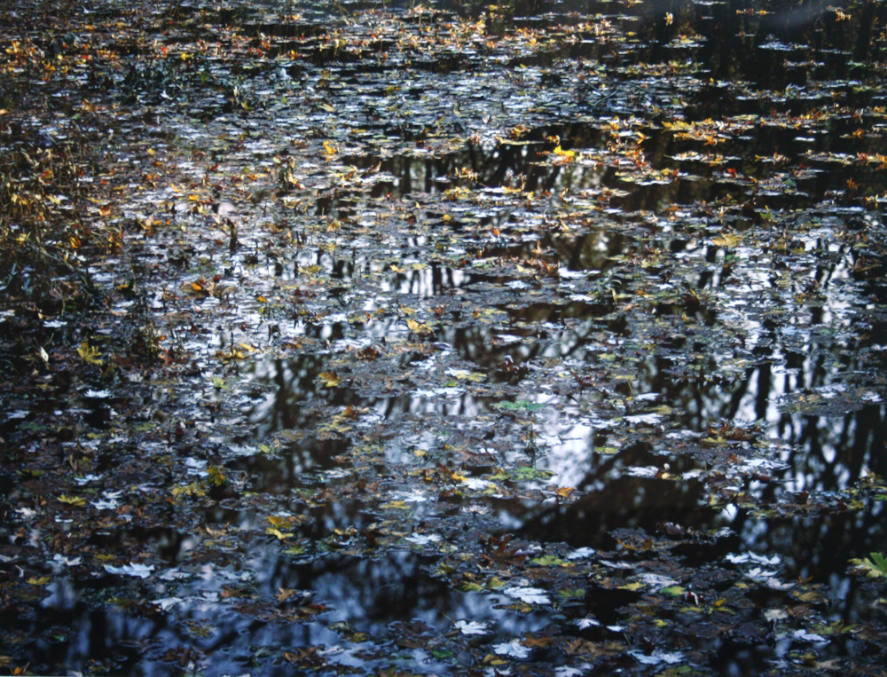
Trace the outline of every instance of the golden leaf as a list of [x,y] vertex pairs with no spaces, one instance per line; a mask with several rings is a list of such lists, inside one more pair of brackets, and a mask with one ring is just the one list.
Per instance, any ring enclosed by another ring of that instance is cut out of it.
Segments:
[[99,349],[90,345],[85,339],[77,349],[77,352],[83,361],[89,364],[102,365],[103,361],[100,357],[100,353]]
[[318,378],[320,379],[324,386],[328,388],[332,388],[336,387],[340,385],[340,380],[334,372],[322,372],[318,374]]
[[417,321],[411,318],[407,318],[406,323],[411,332],[418,334],[427,334],[433,331],[431,327],[426,323]]
[[279,540],[284,540],[293,537],[295,533],[289,532],[283,532],[273,527],[267,527],[264,533],[275,536]]

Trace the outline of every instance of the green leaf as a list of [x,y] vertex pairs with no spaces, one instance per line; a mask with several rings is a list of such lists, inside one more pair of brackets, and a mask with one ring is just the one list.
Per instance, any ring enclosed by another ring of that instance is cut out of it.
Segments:
[[883,554],[875,552],[871,552],[870,555],[872,561],[879,570],[887,576],[887,557]]
[[523,480],[546,479],[552,476],[553,473],[550,471],[537,469],[530,466],[519,466],[516,471],[517,480]]
[[871,578],[876,578],[887,577],[887,557],[881,553],[871,552],[870,558],[858,559],[851,559],[849,562],[857,568],[856,573],[861,573]]
[[566,601],[574,599],[581,599],[585,597],[586,592],[585,588],[576,588],[574,589],[563,589],[559,590],[557,594],[562,600]]
[[678,585],[671,585],[673,586],[668,586],[660,590],[661,593],[669,596],[676,597],[683,595],[685,591],[685,587]]
[[569,563],[558,557],[551,555],[545,555],[531,559],[530,563],[537,566],[567,566]]

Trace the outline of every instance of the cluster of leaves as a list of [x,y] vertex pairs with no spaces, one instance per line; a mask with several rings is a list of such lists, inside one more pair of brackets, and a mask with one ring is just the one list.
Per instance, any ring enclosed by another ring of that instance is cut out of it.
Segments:
[[[6,504],[3,599],[18,625],[4,624],[5,666],[51,671],[284,669],[383,672],[697,670],[867,668],[881,660],[882,508],[878,442],[885,394],[883,352],[870,331],[883,304],[876,282],[884,257],[880,86],[872,68],[865,87],[834,87],[810,64],[807,96],[710,79],[711,57],[693,3],[673,3],[668,12],[631,0],[613,14],[547,13],[528,19],[534,3],[479,7],[463,15],[433,6],[347,10],[306,3],[295,16],[269,8],[166,3],[108,10],[11,41],[2,73],[23,92],[36,77],[58,96],[68,137],[19,143],[26,114],[5,101],[9,253],[30,237],[62,262],[85,258],[110,284],[108,312],[96,314],[28,348],[35,381],[3,390]],[[44,642],[75,645],[80,613],[106,614],[109,652],[50,665]],[[91,167],[74,151],[73,132],[100,124],[115,132],[100,166]],[[825,584],[846,572],[850,555],[862,584],[847,601]],[[860,23],[856,14],[822,9],[821,25]],[[754,35],[771,10],[731,17]],[[141,345],[149,363],[131,360],[118,342]],[[34,129],[57,129],[44,100]],[[112,221],[126,239],[93,240]],[[241,638],[222,651],[217,638]],[[868,183],[848,183],[863,168]]]

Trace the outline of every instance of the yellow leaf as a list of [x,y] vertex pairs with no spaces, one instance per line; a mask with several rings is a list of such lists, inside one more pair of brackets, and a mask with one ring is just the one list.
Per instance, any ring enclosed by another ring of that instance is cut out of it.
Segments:
[[25,581],[29,584],[34,585],[41,586],[45,585],[50,582],[51,578],[47,576],[42,577],[31,577]]
[[102,365],[103,361],[100,357],[100,353],[99,349],[90,345],[85,339],[76,350],[78,354],[84,362],[96,365]]
[[572,161],[577,155],[576,151],[572,150],[564,150],[559,144],[552,150],[553,154],[558,156],[562,158],[567,161]]
[[431,327],[427,324],[422,322],[417,321],[411,318],[407,318],[406,323],[411,332],[418,334],[427,334],[433,331]]
[[736,233],[725,233],[711,240],[713,245],[728,248],[737,246],[740,243],[741,239]]
[[291,532],[282,532],[278,529],[273,527],[268,527],[265,531],[266,534],[273,535],[280,540],[284,540],[295,535]]
[[333,156],[338,153],[338,149],[336,145],[329,141],[324,141],[323,143],[324,151],[328,158]]
[[628,583],[618,587],[621,589],[631,591],[636,591],[644,587],[644,583],[639,581]]
[[562,498],[567,498],[574,491],[574,487],[558,487],[555,493]]
[[325,387],[332,388],[336,387],[340,385],[340,380],[334,372],[322,372],[318,374],[318,377],[321,381]]
[[226,482],[226,478],[223,471],[220,467],[216,466],[209,466],[207,469],[209,477],[210,482],[215,486],[223,486]]
[[455,377],[461,380],[465,380],[477,383],[481,382],[486,379],[486,375],[480,372],[472,372],[460,369],[457,369],[449,372]]
[[72,496],[63,494],[58,497],[58,500],[62,503],[78,507],[82,507],[86,505],[86,500],[84,497],[76,496]]
[[206,489],[200,482],[193,482],[189,484],[173,487],[171,491],[172,495],[176,497],[184,495],[190,496],[201,497],[206,495]]
[[380,507],[383,509],[391,509],[404,510],[408,509],[408,505],[405,501],[401,500],[396,500],[381,505]]
[[268,522],[274,527],[279,529],[290,528],[295,524],[296,520],[295,516],[289,515],[269,515],[267,518]]

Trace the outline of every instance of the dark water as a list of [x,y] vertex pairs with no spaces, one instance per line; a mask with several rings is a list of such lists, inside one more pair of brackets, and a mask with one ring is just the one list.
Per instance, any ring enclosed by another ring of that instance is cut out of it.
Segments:
[[[162,60],[137,42],[102,82],[117,111],[118,156],[165,158],[187,190],[158,182],[123,199],[129,220],[169,219],[169,224],[133,233],[128,266],[144,271],[147,303],[168,343],[189,358],[176,383],[152,376],[145,387],[188,422],[176,435],[111,431],[111,397],[81,397],[98,448],[164,463],[176,498],[150,501],[135,522],[89,508],[97,523],[79,560],[45,558],[45,594],[11,601],[4,631],[16,660],[47,672],[270,674],[408,671],[422,674],[648,672],[678,665],[708,673],[815,671],[834,658],[839,669],[875,668],[881,586],[849,572],[849,560],[884,551],[885,401],[885,167],[884,8],[877,3],[763,2],[527,2],[512,3],[158,4],[133,17],[126,7],[94,2],[95,23],[132,19],[145,25],[144,39],[186,55]],[[171,493],[157,477],[131,478],[117,462],[105,462],[102,481],[149,495]],[[195,279],[216,280],[212,293],[187,292]],[[122,262],[95,271],[113,283]],[[115,555],[110,571],[92,552]],[[826,633],[837,621],[858,629]],[[4,434],[28,418],[7,418]],[[113,569],[135,561],[151,570]],[[660,593],[681,583],[674,601]],[[213,486],[210,467],[226,478]]]

